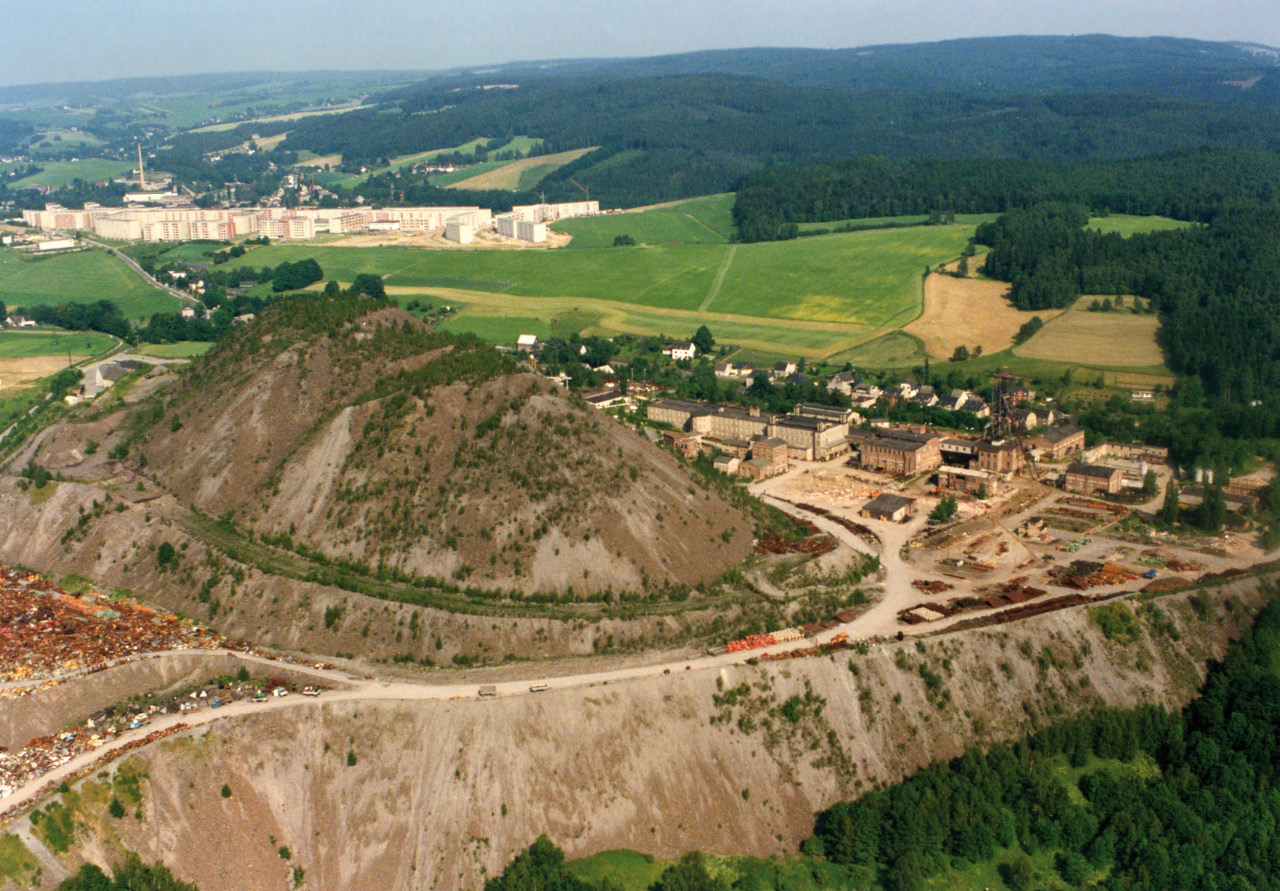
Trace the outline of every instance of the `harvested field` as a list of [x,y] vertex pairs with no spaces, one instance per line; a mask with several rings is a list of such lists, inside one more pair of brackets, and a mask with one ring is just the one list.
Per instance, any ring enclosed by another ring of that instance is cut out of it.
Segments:
[[[1020,327],[1038,314],[1046,323],[1060,313],[1057,309],[1026,312],[1014,308],[1008,299],[1009,287],[1006,283],[972,278],[957,278],[935,272],[927,277],[924,287],[924,310],[922,315],[902,329],[923,339],[929,355],[941,358],[949,357],[958,346],[974,347],[981,346],[984,353],[990,354],[1008,348]],[[978,258],[971,264],[976,267]]]
[[[68,361],[66,356],[34,356],[22,358],[0,358],[0,390],[21,386],[49,376],[67,367]],[[73,361],[78,361],[86,357],[72,356]]]
[[[545,168],[543,176],[581,157],[594,149],[590,147],[553,154],[528,157],[459,181],[447,184],[448,188],[485,190],[496,189],[513,191],[522,186],[522,176],[535,168]],[[532,183],[524,182],[523,187],[530,187]]]
[[[1046,326],[1027,342],[1015,348],[1015,354],[1022,357],[1102,366],[1159,367],[1165,361],[1155,338],[1159,322],[1157,316],[1085,311],[1081,309],[1073,309],[1052,320],[1046,319]],[[1086,296],[1076,303],[1077,307],[1094,299]]]

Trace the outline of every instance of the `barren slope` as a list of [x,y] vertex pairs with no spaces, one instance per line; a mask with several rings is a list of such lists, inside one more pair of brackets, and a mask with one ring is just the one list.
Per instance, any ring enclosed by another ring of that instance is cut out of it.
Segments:
[[[475,888],[544,830],[573,856],[623,846],[666,857],[688,849],[763,854],[790,851],[811,830],[813,812],[879,781],[893,781],[934,758],[957,756],[966,745],[1023,735],[1034,725],[1099,704],[1125,706],[1150,701],[1180,708],[1196,693],[1208,659],[1221,657],[1261,602],[1250,582],[1214,591],[1212,613],[1203,619],[1182,595],[1155,601],[1179,635],[1176,640],[1147,617],[1137,644],[1109,642],[1081,607],[1007,626],[928,639],[923,654],[913,642],[877,645],[868,654],[730,668],[482,702],[318,704],[305,718],[299,711],[219,723],[208,734],[143,751],[138,762],[146,773],[141,820],[100,821],[88,813],[79,856],[115,857],[115,836],[147,858],[162,858],[204,891],[279,888],[293,865],[303,866],[309,888]],[[807,701],[795,723],[781,717],[778,708],[792,695]],[[942,676],[946,697],[928,690],[918,670],[922,664]],[[292,850],[287,865],[274,855],[277,844]]]
[[503,591],[643,591],[710,580],[747,555],[752,535],[748,520],[714,494],[696,487],[675,458],[484,345],[435,334],[400,310],[362,306],[342,311],[320,307],[317,320],[299,318],[307,307],[287,306],[213,351],[168,404],[153,406],[141,450],[148,471],[181,502],[293,549],[384,571]]

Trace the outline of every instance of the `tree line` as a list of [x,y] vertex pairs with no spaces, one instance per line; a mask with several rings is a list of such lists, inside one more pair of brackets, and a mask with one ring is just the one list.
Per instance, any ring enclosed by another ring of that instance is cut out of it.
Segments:
[[[954,761],[934,763],[903,782],[837,804],[817,814],[813,835],[801,847],[811,863],[825,862],[842,868],[840,886],[912,891],[935,886],[949,873],[994,864],[1005,886],[1020,891],[1058,884],[1112,891],[1232,891],[1280,885],[1280,701],[1280,602],[1272,600],[1220,664],[1213,664],[1200,696],[1179,714],[1151,705],[1128,710],[1103,709],[1041,728],[1024,741],[968,751]],[[595,885],[578,878],[564,862],[563,853],[544,836],[486,884],[486,891],[610,891],[620,885],[610,877]],[[665,870],[650,891],[756,891],[755,877],[708,870],[701,855],[686,855]],[[1212,621],[1220,602],[1209,593],[1193,596],[1189,606],[1201,621]],[[1149,616],[1152,634],[1177,634],[1156,604],[1138,607]],[[1141,628],[1126,605],[1126,627]],[[812,878],[833,881],[815,865]]]
[[1228,206],[1270,204],[1280,201],[1280,157],[1271,153],[1217,149],[1198,150],[1132,159],[1076,163],[982,158],[895,161],[876,156],[805,165],[772,167],[744,178],[737,191],[733,213],[741,241],[775,240],[797,231],[788,224],[938,213],[1000,213],[1053,202],[1082,205],[1097,214],[1165,215],[1176,219],[1208,222]]

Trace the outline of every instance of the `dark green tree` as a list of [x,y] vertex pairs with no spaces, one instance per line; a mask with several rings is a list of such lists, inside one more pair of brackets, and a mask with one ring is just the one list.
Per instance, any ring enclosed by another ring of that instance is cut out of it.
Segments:
[[705,354],[711,352],[714,347],[716,342],[710,330],[706,325],[702,325],[696,331],[691,340],[697,349],[699,353]]
[[382,299],[386,298],[385,286],[381,277],[377,275],[368,273],[362,273],[354,277],[352,284],[352,290],[374,298]]
[[1176,480],[1171,478],[1166,487],[1165,497],[1159,512],[1160,523],[1170,528],[1176,523],[1179,513],[1178,501],[1179,497],[1179,490]]

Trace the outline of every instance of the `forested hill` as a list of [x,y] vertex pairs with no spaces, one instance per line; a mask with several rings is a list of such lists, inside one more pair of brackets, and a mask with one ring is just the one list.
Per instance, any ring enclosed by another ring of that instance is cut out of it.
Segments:
[[790,236],[796,223],[833,221],[866,217],[927,214],[936,211],[964,213],[999,213],[1044,202],[1073,202],[1097,212],[1109,211],[1142,215],[1165,215],[1184,220],[1208,221],[1227,206],[1280,204],[1280,156],[1271,153],[1199,150],[1156,157],[1085,163],[1062,163],[989,159],[893,161],[871,156],[824,163],[775,167],[746,177],[737,192],[734,215],[740,238],[748,242]]
[[[759,48],[708,51],[632,59],[588,59],[501,65],[496,72],[511,77],[564,77],[629,78],[701,73],[721,73],[755,77],[783,83],[847,90],[945,90],[991,96],[1014,93],[1121,92],[1273,105],[1280,101],[1280,69],[1274,49],[1254,45],[1163,37],[1131,38],[1098,34],[1078,36],[1019,36],[959,39],[927,43],[882,45],[835,49]],[[454,78],[467,78],[469,71],[450,72]],[[1240,87],[1256,76],[1258,80],[1247,88]]]
[[[369,161],[459,144],[475,138],[532,135],[544,140],[540,152],[601,147],[540,184],[551,200],[577,196],[570,175],[607,205],[632,205],[733,189],[744,174],[769,166],[873,154],[890,158],[969,157],[1074,160],[1133,157],[1208,146],[1280,151],[1280,67],[1273,56],[1227,44],[1093,37],[1088,38],[1006,38],[825,52],[759,49],[633,60],[551,63],[445,74],[375,96],[373,108],[295,123],[281,148]],[[496,82],[515,85],[508,89],[482,89]]]

